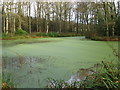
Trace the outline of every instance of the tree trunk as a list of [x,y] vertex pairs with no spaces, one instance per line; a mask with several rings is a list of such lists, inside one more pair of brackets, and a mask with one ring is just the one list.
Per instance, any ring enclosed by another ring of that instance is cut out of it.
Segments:
[[22,29],[21,28],[21,2],[19,2],[18,5],[18,10],[19,20],[19,24],[18,28]]
[[6,12],[6,34],[8,34],[8,14]]
[[29,3],[29,32],[31,35],[31,19],[30,12],[31,14],[30,9],[31,9],[30,2]]
[[4,34],[5,32],[5,13],[4,8],[4,4],[3,2],[2,11],[2,30]]
[[[109,32],[108,23],[108,13],[107,9],[108,5],[107,7],[108,3],[109,2],[103,2],[104,8],[105,17],[106,29],[106,36],[108,37],[109,36]],[[106,3],[107,3],[107,4],[106,5]]]
[[19,15],[19,27],[21,30],[21,17]]
[[79,19],[78,14],[78,2],[77,5],[77,19],[76,17],[77,21],[76,32],[77,34],[78,32],[78,23]]
[[13,32],[17,31],[16,30],[15,25],[15,17],[13,17]]
[[46,33],[50,32],[49,31],[49,22],[47,20],[47,28]]
[[70,26],[70,22],[71,16],[70,18],[71,12],[70,8],[69,11],[69,32],[71,32]]

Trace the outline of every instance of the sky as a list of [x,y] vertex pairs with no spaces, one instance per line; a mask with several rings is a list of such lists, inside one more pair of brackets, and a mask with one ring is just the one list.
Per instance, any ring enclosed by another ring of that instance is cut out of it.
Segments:
[[106,2],[104,1],[111,2],[116,1],[114,2],[120,1],[120,0],[4,0],[0,0],[2,2],[14,2],[12,1],[23,2],[27,1],[30,2],[28,1],[34,2],[34,1],[47,2],[96,2],[97,1],[97,2],[101,1]]
[[[48,2],[46,1],[51,2],[62,2],[60,1],[64,2],[68,1],[66,2],[97,2],[101,1],[105,2],[103,1],[111,2],[115,2],[117,6],[117,2],[120,1],[120,0],[0,0],[0,3],[2,3],[3,2],[28,2],[26,1],[30,2],[29,1],[33,4],[31,4],[31,8],[32,10],[30,11],[34,11],[35,1],[44,2]],[[33,12],[31,12],[31,16],[33,16],[34,18],[35,13]],[[1,8],[1,4],[0,5],[0,9]],[[74,15],[73,17],[75,17]],[[2,10],[0,10],[0,11],[1,11]]]

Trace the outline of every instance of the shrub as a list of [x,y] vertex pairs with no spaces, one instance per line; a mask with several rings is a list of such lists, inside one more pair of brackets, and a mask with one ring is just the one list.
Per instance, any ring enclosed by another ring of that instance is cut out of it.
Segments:
[[54,37],[58,37],[60,35],[58,33],[54,32],[50,32],[48,33],[37,33],[36,36],[43,36]]
[[7,37],[7,34],[3,33],[2,36],[3,39]]
[[2,88],[5,89],[6,87],[6,90],[10,88],[14,88],[15,84],[14,84],[10,73],[4,73],[3,71],[2,76]]
[[15,35],[27,35],[28,33],[24,30],[20,28],[18,28],[15,33]]
[[47,36],[47,34],[45,33],[37,33],[36,36]]
[[87,77],[87,78],[84,83],[85,87],[90,88],[88,87],[93,88],[109,88],[107,89],[112,88],[116,88],[116,89],[120,88],[120,83],[119,78],[120,74],[119,76],[120,73],[118,71],[118,66],[115,64],[111,62],[107,62],[103,61],[105,62],[102,61],[101,63],[103,66],[104,67],[100,68],[98,72],[93,74],[92,77],[95,77],[93,78],[89,77],[91,76]]
[[47,33],[47,36],[52,37],[58,37],[60,35],[58,33],[54,32],[51,32]]
[[3,33],[2,35],[2,39],[11,39],[12,36],[13,38],[13,34],[9,34]]
[[98,72],[96,72],[91,75],[87,76],[85,80],[77,81],[71,84],[66,83],[66,81],[51,79],[52,78],[48,79],[50,83],[48,86],[48,87],[53,88],[87,88],[98,89],[105,88],[109,89],[110,88],[119,90],[117,89],[120,89],[120,82],[119,78],[120,76],[120,72],[118,70],[118,66],[112,62],[106,62],[102,61],[101,63],[102,67],[101,67],[96,71]]

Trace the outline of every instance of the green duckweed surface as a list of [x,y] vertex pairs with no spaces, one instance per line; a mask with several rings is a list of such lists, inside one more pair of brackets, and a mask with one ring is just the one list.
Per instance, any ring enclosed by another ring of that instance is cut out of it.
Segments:
[[2,45],[2,51],[3,61],[2,59],[3,65],[3,72],[11,74],[12,78],[12,80],[17,88],[41,88],[46,87],[47,83],[47,78],[51,77],[55,79],[61,79],[68,80],[72,74],[76,72],[78,69],[83,68],[88,68],[99,62],[103,60],[107,60],[111,61],[116,60],[118,59],[113,55],[113,51],[112,50],[109,46],[110,45],[116,49],[118,48],[118,42],[114,42],[110,41],[110,42],[99,41],[95,41],[83,39],[85,37],[72,37],[66,38],[68,37],[64,38],[48,38],[34,39],[14,40],[3,40]]

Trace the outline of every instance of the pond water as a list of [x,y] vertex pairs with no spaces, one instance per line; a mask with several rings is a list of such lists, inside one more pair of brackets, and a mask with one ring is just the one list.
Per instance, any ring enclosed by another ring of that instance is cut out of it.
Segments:
[[2,58],[3,65],[2,69],[4,73],[8,73],[11,74],[12,77],[11,77],[17,88],[41,88],[46,87],[48,78],[60,79],[69,80],[70,77],[76,72],[81,68],[88,68],[99,62],[103,60],[109,60],[109,61],[113,60],[117,60],[117,58],[113,55],[113,51],[112,50],[109,46],[111,46],[115,48],[116,49],[118,49],[118,42],[114,42],[110,41],[110,42],[99,41],[95,41],[84,39],[84,37],[64,37],[62,38],[46,38],[34,39],[14,40],[3,40],[2,45],[2,52],[3,60]]

